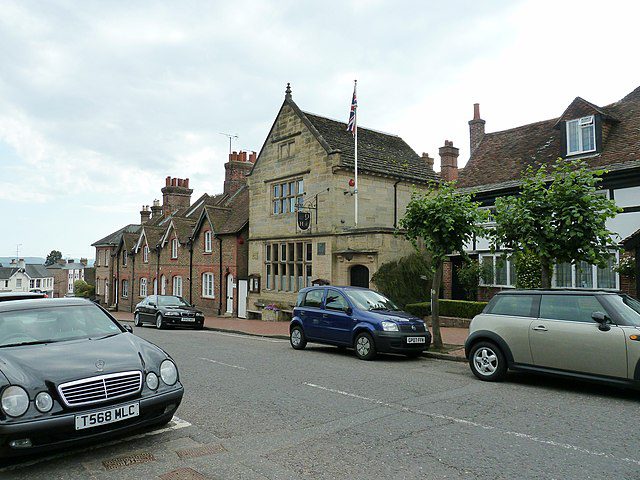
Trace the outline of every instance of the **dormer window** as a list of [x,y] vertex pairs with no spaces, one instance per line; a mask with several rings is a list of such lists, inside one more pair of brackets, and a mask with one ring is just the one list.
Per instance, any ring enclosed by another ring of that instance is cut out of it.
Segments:
[[595,127],[594,116],[592,115],[578,119],[567,121],[566,127],[567,143],[567,155],[574,155],[576,154],[592,152],[596,150],[595,131]]

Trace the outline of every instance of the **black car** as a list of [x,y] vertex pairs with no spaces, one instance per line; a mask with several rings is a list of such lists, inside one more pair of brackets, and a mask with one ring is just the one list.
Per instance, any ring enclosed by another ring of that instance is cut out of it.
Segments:
[[134,322],[135,326],[142,326],[146,323],[154,324],[156,328],[161,329],[170,326],[192,327],[198,329],[202,329],[204,324],[204,313],[179,296],[161,295],[152,295],[147,297],[141,302],[137,304],[134,313]]
[[175,364],[169,355],[158,347],[132,334],[132,328],[122,326],[102,308],[85,299],[44,299],[0,302],[0,458],[72,445],[123,433],[142,427],[160,425],[170,421],[181,402],[184,393]]

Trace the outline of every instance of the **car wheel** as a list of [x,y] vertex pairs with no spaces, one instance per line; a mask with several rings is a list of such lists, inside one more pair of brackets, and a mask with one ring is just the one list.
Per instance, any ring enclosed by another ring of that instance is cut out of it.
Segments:
[[301,350],[306,347],[307,343],[303,330],[300,326],[295,326],[291,329],[290,336],[290,342],[292,347],[297,350]]
[[507,366],[505,357],[501,350],[494,344],[490,342],[479,342],[473,346],[470,353],[469,360],[470,367],[475,376],[481,380],[486,381],[500,381],[506,376]]
[[409,352],[405,354],[408,358],[413,359],[417,358],[421,356],[423,352],[421,351],[416,351],[414,352]]
[[140,318],[140,316],[138,312],[137,311],[134,315],[134,326],[136,327],[140,327],[142,326],[142,322]]
[[158,329],[162,329],[164,328],[164,324],[162,316],[159,312],[156,317],[156,328]]
[[369,360],[373,359],[376,355],[376,351],[374,342],[372,337],[369,333],[363,332],[357,335],[354,346],[356,354],[360,359],[365,360]]
[[203,324],[199,324],[197,325],[196,325],[195,329],[198,330],[202,330],[204,326]]

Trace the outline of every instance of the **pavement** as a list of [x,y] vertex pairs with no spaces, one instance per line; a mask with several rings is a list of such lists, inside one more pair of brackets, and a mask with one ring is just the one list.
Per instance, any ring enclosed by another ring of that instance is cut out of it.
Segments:
[[[259,320],[250,320],[231,317],[205,316],[205,328],[212,330],[250,335],[287,339],[289,338],[289,322],[270,322]],[[425,353],[425,356],[456,361],[466,361],[464,354],[464,343],[468,335],[468,328],[441,327],[441,334],[445,347],[443,352],[438,352],[430,351]],[[125,321],[133,321],[133,314],[128,312],[111,312],[118,320]]]

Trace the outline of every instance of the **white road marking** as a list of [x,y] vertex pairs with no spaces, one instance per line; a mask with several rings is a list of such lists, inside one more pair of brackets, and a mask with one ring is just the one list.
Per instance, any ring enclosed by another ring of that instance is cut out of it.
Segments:
[[234,337],[244,339],[249,339],[268,342],[273,343],[288,343],[288,340],[263,337],[251,335],[236,334],[232,333],[216,331],[209,331],[209,333],[214,334],[231,337]]
[[230,364],[206,358],[201,357],[200,360],[202,360],[221,365],[238,369],[243,370],[247,370],[246,368],[241,366]]
[[51,460],[65,457],[76,454],[99,449],[104,447],[116,445],[125,442],[159,434],[174,430],[177,430],[191,426],[191,423],[174,416],[167,426],[163,428],[110,441],[96,444],[88,447],[75,449],[72,447],[67,451],[63,451],[59,453],[33,459],[23,462],[14,464],[8,467],[0,468],[0,472],[20,469],[21,468],[31,466]]
[[626,457],[619,457],[608,453],[595,451],[570,444],[541,438],[525,433],[504,430],[494,426],[486,425],[468,420],[451,416],[427,412],[414,408],[398,404],[390,403],[348,392],[330,388],[307,382],[302,383],[307,386],[328,392],[365,401],[371,403],[399,411],[407,412],[438,419],[446,420],[472,427],[487,430],[493,430],[502,434],[521,438],[538,443],[561,448],[593,456],[622,461],[640,466],[640,460]]

